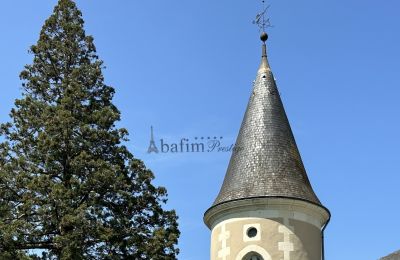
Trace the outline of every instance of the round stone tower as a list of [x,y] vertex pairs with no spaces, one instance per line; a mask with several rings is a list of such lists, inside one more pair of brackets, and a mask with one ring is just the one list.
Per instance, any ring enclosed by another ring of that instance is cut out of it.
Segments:
[[211,241],[211,260],[323,260],[323,232],[330,218],[330,213],[320,202],[312,188],[304,167],[281,100],[276,84],[267,59],[266,49],[267,33],[262,33],[261,40],[263,41],[261,62],[247,108],[236,142],[236,148],[232,155],[222,187],[213,205],[206,212],[204,216],[205,223],[212,230]]

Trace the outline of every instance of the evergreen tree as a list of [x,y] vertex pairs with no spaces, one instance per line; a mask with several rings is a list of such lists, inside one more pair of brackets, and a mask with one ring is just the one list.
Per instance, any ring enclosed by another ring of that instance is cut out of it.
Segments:
[[112,102],[114,89],[104,83],[102,72],[103,64],[96,54],[93,38],[85,34],[81,13],[72,0],[59,0],[52,15],[47,19],[41,31],[39,40],[31,49],[34,59],[32,65],[26,65],[20,76],[23,82],[23,95],[21,99],[17,99],[11,113],[12,122],[1,125],[0,134],[4,137],[0,147],[0,259],[175,259],[178,252],[176,245],[179,234],[176,213],[162,208],[166,201],[166,189],[152,185],[153,173],[139,160],[134,158],[123,144],[127,139],[127,130],[115,127],[115,123],[120,120],[120,113]]

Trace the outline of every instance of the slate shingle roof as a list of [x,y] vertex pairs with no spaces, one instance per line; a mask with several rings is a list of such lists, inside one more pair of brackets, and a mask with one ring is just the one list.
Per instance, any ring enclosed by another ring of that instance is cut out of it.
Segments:
[[232,154],[222,187],[215,201],[213,206],[234,200],[256,197],[285,197],[305,200],[322,206],[312,188],[308,178],[281,100],[274,78],[268,63],[265,44],[264,43],[262,60],[253,89],[236,142],[236,149]]
[[400,251],[396,251],[398,252],[395,252],[387,256],[380,259],[381,260],[400,260]]

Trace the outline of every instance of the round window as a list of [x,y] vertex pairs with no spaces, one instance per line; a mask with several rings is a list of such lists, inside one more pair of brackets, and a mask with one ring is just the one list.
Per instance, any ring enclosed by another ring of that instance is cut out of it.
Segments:
[[247,231],[247,235],[249,238],[253,238],[257,235],[257,231],[258,232],[256,228],[252,227],[250,227]]

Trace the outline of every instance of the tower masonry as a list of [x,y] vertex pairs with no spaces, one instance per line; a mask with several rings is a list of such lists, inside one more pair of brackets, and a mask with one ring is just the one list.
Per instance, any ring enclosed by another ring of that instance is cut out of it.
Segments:
[[330,211],[323,206],[314,192],[308,178],[282,103],[276,84],[267,59],[266,43],[268,36],[265,32],[261,35],[262,45],[262,57],[254,85],[236,142],[236,149],[232,154],[222,187],[212,206],[205,212],[204,221],[211,230],[211,245],[210,260],[318,260],[323,259],[323,232],[330,218]]

